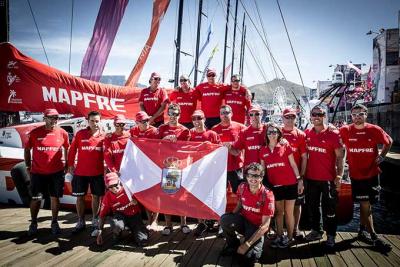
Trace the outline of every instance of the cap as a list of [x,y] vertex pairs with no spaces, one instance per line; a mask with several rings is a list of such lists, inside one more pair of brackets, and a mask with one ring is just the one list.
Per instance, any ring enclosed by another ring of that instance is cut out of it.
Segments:
[[115,116],[114,119],[114,123],[126,123],[126,119],[124,115],[120,114],[119,114]]
[[119,178],[117,174],[118,173],[112,172],[106,174],[104,179],[105,181],[105,185],[108,187],[112,185],[117,184],[119,182]]
[[249,111],[250,112],[262,112],[262,110],[260,106],[256,105],[252,105]]
[[204,112],[201,110],[195,110],[192,115],[192,117],[197,116],[199,116],[203,118],[205,117]]
[[182,79],[189,80],[189,76],[185,74],[182,74],[179,79],[181,80]]
[[297,115],[296,111],[292,108],[285,108],[283,111],[283,116],[290,115],[295,115],[295,116]]
[[210,74],[215,74],[216,76],[216,70],[214,69],[208,69],[207,71],[207,75]]
[[161,77],[159,73],[155,72],[151,73],[150,79],[158,77],[156,78],[160,78]]
[[136,115],[136,121],[141,121],[146,120],[150,118],[148,114],[144,111],[139,111]]
[[58,116],[59,114],[57,110],[55,109],[46,109],[44,112],[44,116]]

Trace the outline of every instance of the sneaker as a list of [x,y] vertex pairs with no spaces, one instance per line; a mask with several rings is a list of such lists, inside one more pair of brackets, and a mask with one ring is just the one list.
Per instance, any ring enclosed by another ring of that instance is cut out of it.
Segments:
[[117,233],[113,232],[112,234],[112,238],[113,244],[114,244],[118,243],[121,239],[122,235],[122,231],[120,231]]
[[297,231],[294,231],[293,236],[294,239],[298,241],[300,241],[304,240],[305,236],[304,236],[303,232],[299,231],[295,230]]
[[93,218],[92,221],[92,228],[94,229],[98,229],[99,221],[98,223],[98,218]]
[[270,244],[271,247],[274,248],[278,248],[278,245],[281,241],[282,236],[281,238],[281,236],[277,236]]
[[197,237],[202,236],[207,230],[207,225],[204,223],[199,223],[195,229],[194,231],[194,235]]
[[97,237],[99,232],[99,230],[98,229],[94,229],[91,233],[91,237]]
[[32,222],[29,227],[28,232],[27,231],[28,236],[33,236],[33,235],[37,234],[38,231],[37,227],[38,227],[37,223],[34,223]]
[[220,255],[223,257],[231,256],[235,254],[237,249],[234,247],[227,247],[229,246],[225,247],[225,248],[221,250]]
[[72,230],[72,234],[76,234],[81,232],[85,230],[86,226],[85,222],[83,221],[79,221],[76,225],[73,231]]
[[162,235],[166,236],[170,235],[172,231],[172,227],[166,226],[162,231]]
[[369,244],[373,244],[373,242],[369,234],[366,230],[360,230],[358,233],[357,239],[365,243]]
[[54,235],[60,234],[61,230],[59,226],[58,222],[55,222],[51,223],[51,233]]
[[319,232],[314,230],[313,229],[310,233],[305,236],[305,239],[308,241],[314,241],[322,239],[322,234]]
[[217,238],[223,238],[224,237],[223,230],[221,226],[219,226],[218,233],[217,234]]
[[333,248],[335,245],[335,236],[329,235],[327,237],[326,246],[329,248]]
[[277,246],[280,248],[285,248],[289,247],[292,243],[293,239],[292,240],[288,240],[290,239],[286,236],[282,236],[284,237],[280,238],[280,242],[278,242]]
[[267,239],[272,240],[276,239],[277,237],[277,235],[275,231],[273,230],[275,229],[270,228],[270,229],[266,235]]
[[181,231],[185,234],[189,234],[191,231],[191,229],[186,225],[181,225]]
[[373,246],[383,253],[387,253],[391,251],[392,250],[392,246],[388,243],[379,238],[375,238],[377,239],[373,240]]

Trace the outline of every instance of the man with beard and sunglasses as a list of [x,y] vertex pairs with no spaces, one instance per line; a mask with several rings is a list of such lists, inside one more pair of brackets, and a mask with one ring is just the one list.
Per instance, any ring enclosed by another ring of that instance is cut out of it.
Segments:
[[60,228],[58,222],[58,214],[60,203],[59,198],[63,196],[64,186],[64,173],[66,164],[62,160],[63,154],[66,159],[69,145],[68,133],[57,125],[59,114],[56,109],[46,109],[44,113],[44,119],[45,125],[39,127],[32,130],[29,134],[28,142],[26,143],[24,153],[25,164],[30,177],[31,182],[30,187],[32,198],[30,205],[31,217],[31,223],[28,232],[29,236],[36,234],[38,225],[37,218],[40,208],[41,201],[44,196],[50,195],[52,215],[51,228],[51,232],[55,235],[60,233]]
[[[363,241],[372,244],[379,249],[389,253],[391,246],[376,235],[373,223],[372,205],[376,203],[379,197],[380,188],[379,179],[380,170],[379,165],[384,159],[391,147],[393,142],[392,138],[380,127],[373,124],[367,123],[368,108],[361,104],[356,104],[351,109],[352,124],[344,126],[340,129],[341,136],[346,147],[349,169],[352,187],[353,200],[360,202],[360,226],[358,238]],[[382,149],[379,153],[378,145],[382,145]]]
[[150,116],[144,111],[140,111],[135,115],[136,126],[130,129],[130,133],[131,137],[142,138],[154,139],[158,139],[158,129],[155,127],[149,124],[149,122]]
[[150,117],[149,124],[158,127],[164,123],[164,111],[169,101],[167,93],[165,90],[159,87],[161,79],[160,75],[154,71],[150,77],[149,82],[150,86],[142,90],[140,94],[139,100],[140,110],[146,112]]
[[322,208],[323,220],[324,228],[327,233],[326,247],[331,250],[335,245],[335,240],[337,228],[336,207],[338,198],[338,192],[343,174],[344,156],[344,151],[341,139],[338,131],[328,129],[328,127],[324,122],[326,115],[325,109],[320,106],[316,106],[311,109],[311,120],[313,127],[305,131],[307,145],[308,159],[305,178],[305,190],[306,202],[308,205],[312,231],[305,237],[307,241],[322,240],[323,229],[320,222],[321,218],[320,208]]

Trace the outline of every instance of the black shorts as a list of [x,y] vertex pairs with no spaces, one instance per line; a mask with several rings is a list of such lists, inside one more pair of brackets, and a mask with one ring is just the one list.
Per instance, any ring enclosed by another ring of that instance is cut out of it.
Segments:
[[208,117],[210,118],[206,118],[205,123],[207,129],[210,129],[215,125],[221,122],[221,121],[220,117]]
[[90,184],[90,188],[91,192],[92,195],[101,196],[105,195],[105,185],[103,175],[93,176],[84,176],[74,175],[72,182],[71,181],[72,187],[72,195],[75,196],[82,196],[86,195],[87,192]]
[[298,189],[297,182],[296,184],[290,185],[277,186],[273,186],[272,188],[273,194],[274,192],[275,201],[288,200],[293,200],[297,199],[298,195]]
[[45,197],[48,196],[60,198],[63,196],[64,186],[64,171],[60,171],[52,174],[38,174],[32,173],[31,176],[30,188],[33,201],[34,200],[41,200]]
[[379,197],[380,189],[381,189],[378,176],[375,176],[368,179],[359,180],[353,179],[351,179],[352,189],[352,193],[353,201],[368,201],[372,204],[376,203],[378,201]]

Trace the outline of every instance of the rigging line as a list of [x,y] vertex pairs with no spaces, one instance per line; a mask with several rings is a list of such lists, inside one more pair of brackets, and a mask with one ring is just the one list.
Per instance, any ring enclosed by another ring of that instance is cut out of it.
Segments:
[[50,66],[49,60],[47,55],[46,50],[44,46],[42,38],[36,21],[35,16],[33,12],[33,10],[31,6],[30,0],[27,0],[30,10],[31,14],[33,18],[36,29],[42,46],[46,59],[48,66]]
[[71,3],[72,3],[71,10],[71,18],[70,33],[70,37],[69,54],[69,60],[68,69],[68,73],[71,74],[71,61],[72,45],[72,39],[73,27],[73,23],[74,7],[74,0],[72,0]]
[[248,16],[251,22],[255,28],[257,33],[271,55],[271,57],[277,66],[284,79],[286,80],[286,77],[283,72],[276,60],[272,53],[269,49],[270,48],[266,45],[265,41],[262,36],[249,13],[243,3],[242,0],[240,0],[240,2],[245,12]]
[[[296,65],[300,78],[303,88],[306,97],[308,95],[305,88],[303,80],[296,56],[294,50],[289,33],[288,32],[288,31],[284,17],[279,3],[279,0],[276,0],[278,7],[280,12],[281,18],[283,22],[287,36],[292,52]],[[308,100],[307,102],[310,109],[310,104]]]

